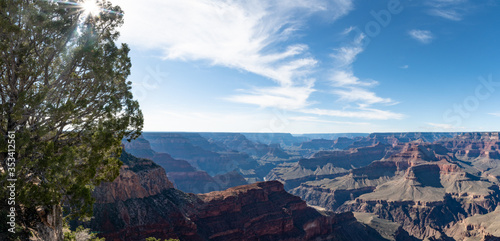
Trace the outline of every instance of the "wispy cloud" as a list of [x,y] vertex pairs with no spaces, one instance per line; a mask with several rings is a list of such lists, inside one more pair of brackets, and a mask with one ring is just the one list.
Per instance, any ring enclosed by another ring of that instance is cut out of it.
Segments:
[[370,105],[378,103],[391,104],[395,104],[395,103],[392,99],[388,98],[383,98],[378,96],[373,92],[366,89],[361,88],[357,87],[350,87],[346,89],[334,90],[333,92],[341,97],[340,98],[339,100],[343,101],[352,102],[360,102],[364,104]]
[[[247,71],[272,80],[264,86],[255,86],[223,99],[234,102],[291,110],[298,112],[329,116],[361,118],[368,119],[395,119],[402,118],[401,114],[375,109],[371,105],[380,104],[389,105],[397,103],[391,99],[380,97],[368,89],[378,84],[377,81],[357,78],[353,73],[352,65],[356,58],[363,50],[362,42],[365,35],[358,36],[351,44],[338,48],[332,56],[335,61],[330,81],[332,87],[328,91],[338,97],[341,103],[354,103],[356,107],[352,110],[333,110],[311,109],[314,103],[308,99],[315,91],[315,79],[311,77],[318,63],[317,59],[310,53],[307,44],[290,41],[304,25],[308,17],[317,14],[328,16],[328,20],[333,21],[349,13],[353,8],[353,0],[287,0],[270,1],[256,0],[242,1],[220,0],[185,0],[181,4],[173,0],[152,0],[147,3],[130,0],[120,0],[119,4],[125,11],[125,24],[121,32],[123,41],[140,48],[158,50],[164,59],[189,61],[206,61],[210,64]],[[352,34],[353,27],[342,33],[346,36]]]
[[500,112],[496,112],[498,113],[489,113],[489,115],[496,116],[496,117],[500,117]]
[[468,8],[468,0],[429,0],[425,3],[431,8],[428,10],[428,14],[439,17],[454,21],[461,21],[466,13]]
[[430,11],[429,9],[429,14],[440,17],[455,21],[459,21],[462,20],[462,15],[456,12],[456,10],[452,10],[436,9],[431,9]]
[[257,88],[250,90],[242,90],[245,94],[234,95],[225,99],[235,102],[257,105],[261,107],[270,107],[291,110],[295,110],[303,108],[309,105],[308,99],[311,93],[315,91],[313,87],[315,80],[311,80],[307,83],[305,83],[298,86],[283,86],[263,88]]
[[[301,43],[292,43],[280,48],[275,48],[299,31],[307,17],[317,13],[328,14],[328,18],[332,21],[348,13],[353,7],[352,0],[314,0],[268,1],[256,0],[242,1],[220,0],[186,0],[181,3],[173,0],[152,0],[147,3],[133,0],[122,0],[118,3],[124,8],[126,23],[121,31],[123,39],[129,44],[149,49],[162,50],[162,58],[188,61],[197,60],[207,61],[211,64],[243,70],[263,76],[273,81],[277,87],[269,88],[256,88],[244,94],[227,98],[233,101],[286,108],[296,105],[300,107],[305,106],[309,95],[314,91],[311,86],[311,79],[307,76],[318,61],[308,53],[308,46]],[[259,98],[271,101],[265,104]],[[297,94],[290,97],[290,93]]]
[[364,80],[360,80],[354,73],[352,66],[358,55],[363,52],[362,42],[366,36],[362,34],[353,39],[355,40],[347,45],[336,49],[332,56],[334,60],[334,65],[333,72],[330,79],[333,87],[337,88],[332,92],[339,95],[341,100],[352,102],[361,101],[368,104],[383,103],[391,103],[393,100],[379,97],[373,92],[369,91],[367,88],[377,85],[379,82],[370,79]]
[[408,69],[409,67],[409,65],[402,65],[404,66],[400,66],[399,68],[404,69]]
[[[399,119],[404,118],[402,114],[377,109],[371,106],[376,104],[393,105],[398,103],[391,99],[378,96],[379,95],[369,89],[379,83],[375,80],[367,79],[362,80],[354,74],[353,65],[358,55],[364,50],[362,45],[365,35],[361,34],[356,36],[354,40],[342,47],[336,49],[332,56],[334,60],[334,65],[330,79],[332,88],[331,93],[339,97],[337,102],[347,104],[342,110],[313,108],[301,110],[305,113],[325,116],[353,118],[372,119],[384,120],[391,119]],[[343,33],[350,33],[349,29]],[[356,107],[350,107],[352,103]]]
[[408,33],[411,37],[420,42],[426,44],[431,42],[434,37],[433,36],[430,30],[424,30],[412,29],[414,30],[410,30]]

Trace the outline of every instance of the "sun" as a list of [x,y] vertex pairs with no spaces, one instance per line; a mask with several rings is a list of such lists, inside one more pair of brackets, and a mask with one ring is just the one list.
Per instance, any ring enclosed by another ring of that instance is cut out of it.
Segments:
[[96,0],[87,0],[83,2],[81,6],[84,11],[84,13],[90,15],[94,16],[98,15],[101,11],[101,9],[98,4]]

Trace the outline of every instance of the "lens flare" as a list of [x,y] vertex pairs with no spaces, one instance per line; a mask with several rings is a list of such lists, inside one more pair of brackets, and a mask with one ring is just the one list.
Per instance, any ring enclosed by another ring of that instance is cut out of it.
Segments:
[[86,1],[81,4],[83,5],[81,5],[83,9],[85,14],[88,15],[94,16],[98,15],[101,11],[101,9],[98,4],[95,0],[86,0]]

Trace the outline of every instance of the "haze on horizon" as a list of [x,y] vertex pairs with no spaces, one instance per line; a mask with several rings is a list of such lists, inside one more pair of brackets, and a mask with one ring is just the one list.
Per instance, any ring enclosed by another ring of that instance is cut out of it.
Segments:
[[450,0],[398,1],[313,0],[271,1],[188,0],[180,2],[171,0],[134,1],[130,0],[111,0],[125,11],[125,20],[120,39],[131,46],[133,93],[141,105],[145,120],[145,131],[241,132],[330,133],[499,131],[500,104],[500,52],[499,3],[494,1]]

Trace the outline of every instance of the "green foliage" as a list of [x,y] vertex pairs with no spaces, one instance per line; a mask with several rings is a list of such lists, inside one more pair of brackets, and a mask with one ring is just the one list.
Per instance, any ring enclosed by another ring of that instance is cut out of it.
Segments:
[[100,238],[96,237],[96,234],[90,233],[90,229],[86,229],[81,226],[79,226],[75,231],[71,231],[67,232],[64,233],[64,241],[105,241],[105,238]]
[[91,193],[94,187],[104,181],[113,181],[119,173],[121,146],[121,139],[126,138],[133,139],[139,137],[143,124],[143,118],[137,101],[133,100],[130,82],[125,80],[129,76],[131,64],[128,45],[117,46],[115,42],[119,34],[115,29],[123,23],[120,7],[104,2],[102,8],[109,9],[98,16],[84,17],[82,10],[62,1],[16,0],[0,0],[0,131],[2,135],[0,139],[0,208],[7,208],[7,179],[8,131],[15,131],[16,196],[17,224],[26,228],[33,228],[41,222],[39,213],[51,213],[54,208],[63,207],[69,216],[83,218],[91,216],[93,200]]
[[[161,239],[159,239],[152,237],[148,237],[150,238],[146,238],[146,241],[161,241]],[[168,240],[166,239],[165,241],[179,241],[179,239],[168,239]]]

